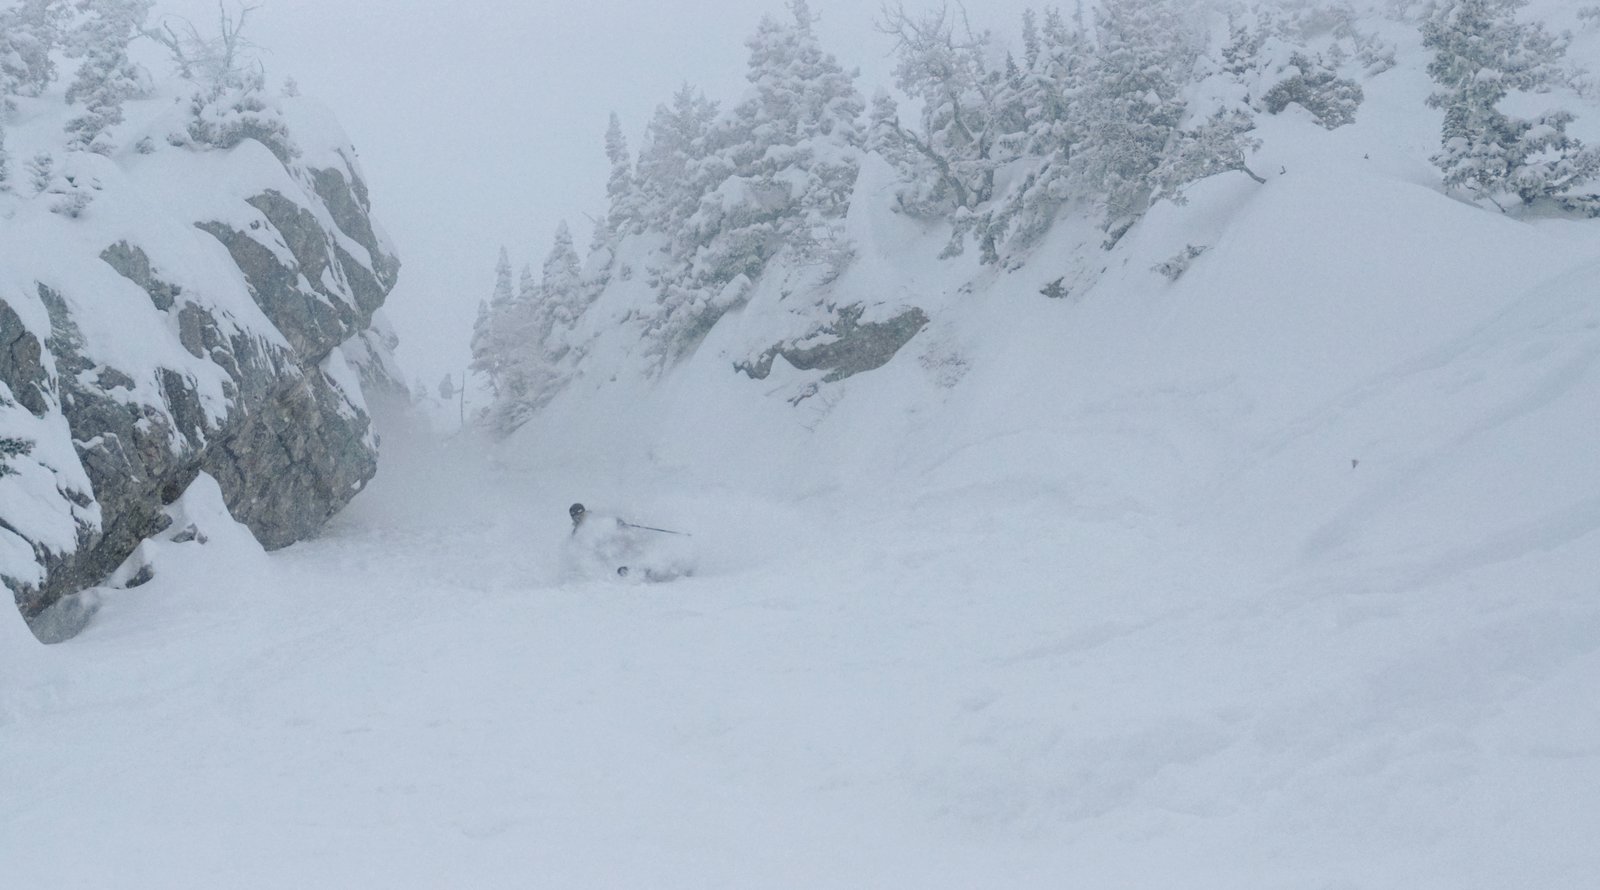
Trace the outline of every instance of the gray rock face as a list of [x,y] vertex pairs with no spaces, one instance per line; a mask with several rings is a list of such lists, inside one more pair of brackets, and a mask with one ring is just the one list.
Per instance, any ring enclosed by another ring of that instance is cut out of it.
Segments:
[[35,415],[42,415],[49,409],[45,396],[48,386],[48,378],[41,363],[42,349],[39,339],[29,332],[13,308],[0,300],[0,380],[7,382],[20,404]]
[[801,341],[787,341],[773,345],[752,360],[736,364],[736,369],[755,379],[767,379],[774,361],[780,355],[796,368],[802,370],[828,369],[822,382],[835,382],[863,372],[876,369],[888,363],[896,353],[928,324],[929,318],[920,308],[912,307],[886,321],[861,323],[864,307],[858,304],[837,309],[834,320]]
[[171,309],[177,296],[181,294],[181,288],[161,281],[155,277],[147,254],[140,248],[125,241],[119,241],[101,253],[101,259],[122,275],[144,289],[157,309],[165,311]]
[[199,467],[217,479],[232,515],[247,526],[267,549],[281,548],[314,533],[376,474],[376,452],[366,413],[350,414],[343,397],[323,374],[309,374],[297,384],[277,394],[258,411],[246,417],[204,453]]
[[159,530],[162,506],[176,499],[202,471],[217,478],[230,511],[268,548],[279,548],[312,535],[376,473],[376,443],[361,386],[403,390],[381,357],[393,341],[374,331],[374,316],[397,279],[399,264],[374,231],[363,185],[348,161],[341,170],[292,166],[284,170],[306,187],[294,194],[266,188],[246,202],[260,217],[241,228],[244,207],[219,219],[192,219],[198,244],[212,237],[225,248],[266,325],[196,295],[192,275],[182,286],[164,277],[156,248],[126,238],[103,246],[98,259],[149,296],[148,307],[182,352],[199,362],[183,367],[116,367],[116,357],[99,353],[79,329],[97,294],[59,291],[41,279],[37,299],[49,313],[49,334],[42,337],[0,292],[0,376],[15,400],[8,408],[0,390],[0,411],[23,409],[45,422],[58,413],[70,428],[72,449],[92,488],[92,497],[57,483],[58,494],[80,506],[75,546],[35,537],[0,504],[0,532],[28,542],[36,557],[36,572],[0,571],[19,608],[41,634],[57,641],[76,633],[93,613],[93,600],[77,593],[102,583],[147,538]]

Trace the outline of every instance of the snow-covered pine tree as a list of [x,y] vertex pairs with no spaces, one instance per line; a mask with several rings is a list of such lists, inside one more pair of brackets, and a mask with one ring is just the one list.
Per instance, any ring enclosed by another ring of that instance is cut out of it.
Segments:
[[286,164],[299,153],[276,101],[267,90],[264,72],[257,70],[240,72],[231,82],[217,85],[197,91],[190,102],[191,117],[187,130],[185,143],[193,147],[229,149],[248,139],[259,141]]
[[1328,130],[1353,122],[1365,94],[1354,77],[1389,67],[1375,61],[1393,50],[1358,28],[1358,16],[1344,2],[1320,5],[1304,2],[1283,4],[1258,2],[1249,9],[1237,10],[1230,16],[1231,36],[1214,63],[1220,71],[1232,76],[1252,98],[1251,109],[1277,115],[1292,105],[1299,105]]
[[915,151],[902,136],[898,104],[893,95],[880,87],[874,94],[869,106],[868,119],[864,148],[867,152],[878,154],[898,170],[908,170],[918,161]]
[[1025,104],[1028,110],[1027,153],[1037,156],[1060,154],[1080,139],[1073,109],[1086,85],[1086,78],[1094,48],[1085,27],[1080,4],[1079,10],[1069,22],[1054,8],[1047,10],[1040,34],[1040,49],[1036,62],[1030,66],[1029,75],[1033,85]]
[[7,95],[39,96],[55,79],[58,71],[50,54],[60,46],[64,24],[72,13],[67,0],[19,0],[7,8],[0,9],[0,91]]
[[[1266,33],[1300,48],[1314,59],[1328,50],[1321,62],[1334,70],[1340,69],[1348,59],[1360,65],[1362,75],[1372,76],[1392,68],[1395,63],[1395,47],[1387,43],[1375,32],[1361,29],[1362,15],[1349,0],[1255,0],[1250,10],[1251,16],[1263,25]],[[1437,0],[1423,0],[1429,6],[1435,5]]]
[[11,96],[38,96],[55,80],[56,70],[51,54],[60,45],[63,25],[71,11],[66,0],[21,0],[8,8],[0,9],[0,104],[8,102]]
[[1071,160],[1080,139],[1083,121],[1079,109],[1094,48],[1084,28],[1081,9],[1069,22],[1054,7],[1046,11],[1043,24],[1030,39],[1028,32],[1036,27],[1026,17],[1024,22],[1027,68],[1024,73],[1025,84],[1018,101],[1024,112],[1025,128],[1017,154],[1027,161],[1027,170],[991,214],[988,226],[1013,251],[1029,248],[1050,228],[1060,207],[1073,197]]
[[1254,129],[1254,120],[1245,111],[1220,111],[1193,128],[1180,129],[1150,178],[1154,186],[1152,197],[1184,203],[1183,191],[1188,185],[1210,176],[1232,171],[1243,172],[1259,183],[1265,183],[1264,179],[1253,172],[1246,163],[1246,149],[1254,150],[1260,144],[1247,134]]
[[148,77],[129,57],[130,43],[141,34],[153,0],[76,0],[75,7],[80,14],[77,24],[66,34],[67,55],[82,60],[65,95],[69,104],[82,104],[84,113],[68,122],[66,127],[72,149],[108,153],[113,149],[107,130],[123,121],[122,104],[145,91]]
[[478,306],[469,343],[469,371],[483,374],[489,382],[491,393],[494,389],[493,374],[495,363],[489,347],[492,337],[493,315],[490,308],[490,301],[480,300]]
[[629,150],[619,117],[613,112],[609,119],[605,140],[605,150],[611,169],[607,185],[608,210],[603,226],[596,227],[595,244],[596,249],[612,242],[617,238],[637,231],[642,223],[641,196],[638,188]]
[[26,456],[31,453],[34,443],[19,438],[4,436],[0,436],[0,477],[17,474],[15,470],[10,467],[8,463],[10,459]]
[[1364,99],[1363,89],[1352,80],[1340,77],[1336,69],[1319,57],[1312,57],[1300,52],[1291,55],[1284,73],[1285,77],[1263,95],[1261,102],[1270,114],[1282,113],[1290,104],[1298,104],[1312,114],[1320,125],[1329,130],[1354,122],[1356,110]]
[[580,263],[568,225],[563,221],[558,227],[551,250],[543,264],[542,275],[536,284],[532,271],[525,268],[516,299],[505,316],[501,329],[507,344],[506,358],[499,368],[500,381],[489,420],[496,435],[509,435],[552,399],[568,383],[572,332],[590,303],[592,296],[582,279]]
[[1081,137],[1073,158],[1074,191],[1102,206],[1105,226],[1113,243],[1141,216],[1163,187],[1155,175],[1177,142],[1186,109],[1182,93],[1191,75],[1198,52],[1197,35],[1176,0],[1105,0],[1095,14],[1096,48],[1080,105],[1082,116]]
[[29,161],[26,166],[30,176],[30,183],[35,194],[45,191],[54,179],[54,158],[49,152],[40,152]]
[[510,305],[513,299],[512,276],[512,267],[507,247],[501,246],[497,261],[495,283],[491,301],[491,308],[501,310]]
[[4,122],[0,120],[0,192],[6,192],[11,190],[9,175],[9,157],[5,145],[5,133]]
[[636,179],[640,194],[641,211],[644,227],[661,232],[674,232],[695,211],[706,188],[699,161],[706,155],[706,139],[717,112],[717,105],[691,86],[685,83],[674,95],[671,104],[658,106],[647,128],[646,138],[639,153]]
[[[589,305],[582,276],[580,259],[574,247],[574,241],[567,223],[563,221],[558,224],[551,249],[543,264],[538,291],[541,300],[548,305],[552,328],[564,331],[572,329]],[[544,331],[546,353],[565,353],[567,346],[565,342],[559,344],[549,341],[549,331]],[[528,280],[531,286],[531,274]]]
[[514,300],[512,288],[512,268],[507,249],[502,246],[496,268],[496,282],[491,300],[480,305],[470,345],[472,357],[470,369],[487,377],[492,392],[499,393],[503,367],[509,358],[510,351],[507,330]]
[[[728,174],[702,200],[689,224],[696,248],[715,247],[717,252],[731,251],[726,269],[702,269],[710,280],[730,280],[737,275],[756,272],[779,244],[766,237],[768,230],[787,244],[844,215],[859,167],[859,150],[864,140],[858,124],[864,106],[848,71],[821,49],[813,30],[813,19],[805,0],[790,0],[793,24],[766,17],[747,44],[750,52],[746,77],[755,93],[716,123],[710,145],[709,169]],[[746,225],[762,230],[759,238],[742,237],[738,231]]]
[[[502,437],[515,430],[525,420],[542,347],[541,314],[547,314],[531,266],[524,265],[515,294],[505,303],[494,320],[493,336],[498,356],[495,370],[494,401],[488,413],[491,430]],[[504,267],[504,286],[510,287],[510,269],[508,263]]]
[[538,300],[538,284],[530,264],[524,264],[519,275],[515,298],[511,304],[517,306],[530,305]]
[[1426,102],[1446,112],[1441,134],[1442,150],[1433,157],[1446,186],[1502,206],[1501,198],[1510,194],[1526,204],[1545,198],[1571,198],[1570,191],[1600,173],[1600,151],[1588,148],[1565,131],[1574,116],[1565,110],[1553,110],[1534,119],[1512,118],[1497,107],[1511,91],[1531,91],[1549,83],[1566,48],[1562,40],[1548,33],[1540,24],[1519,21],[1516,16],[1527,0],[1445,0],[1423,23],[1424,46],[1436,54],[1427,69],[1439,87]]
[[653,354],[665,365],[691,350],[718,317],[747,298],[749,287],[773,257],[782,251],[838,269],[850,256],[839,230],[860,168],[862,99],[854,86],[854,76],[820,47],[806,0],[791,0],[792,23],[765,18],[747,44],[750,50],[747,74],[753,94],[716,121],[701,141],[704,150],[688,164],[688,177],[702,195],[692,213],[671,233],[673,267],[655,270],[652,280],[659,293],[656,311],[644,319]]
[[752,160],[774,178],[787,178],[792,170],[806,178],[790,196],[815,236],[818,228],[845,216],[860,167],[860,152],[865,138],[860,121],[866,105],[855,85],[856,72],[845,70],[835,57],[822,49],[813,28],[816,19],[805,0],[791,0],[790,6],[795,22],[790,29],[779,29],[770,43],[758,39],[751,44],[751,71],[746,74],[756,88],[759,126],[752,147],[762,149],[762,157]]

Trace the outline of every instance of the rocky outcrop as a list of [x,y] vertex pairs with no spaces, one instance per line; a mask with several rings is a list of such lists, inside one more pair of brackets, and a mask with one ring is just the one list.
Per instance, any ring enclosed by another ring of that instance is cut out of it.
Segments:
[[376,450],[366,413],[352,411],[344,396],[324,374],[308,374],[236,424],[204,454],[198,467],[217,479],[233,516],[248,527],[268,550],[284,547],[315,532],[371,479],[376,471]]
[[[376,442],[362,389],[403,393],[388,353],[394,342],[378,313],[400,267],[370,219],[366,189],[343,142],[305,162],[298,153],[262,152],[249,141],[222,153],[237,183],[261,182],[246,201],[206,194],[178,203],[195,216],[153,231],[148,239],[126,234],[139,190],[118,188],[137,177],[100,158],[87,159],[103,188],[88,211],[70,220],[25,203],[0,225],[25,226],[30,212],[39,215],[33,237],[49,249],[51,237],[91,245],[102,230],[108,233],[96,251],[74,266],[71,256],[32,264],[29,290],[0,290],[0,436],[21,444],[0,458],[0,574],[22,612],[55,640],[72,634],[88,617],[62,600],[105,581],[159,526],[163,510],[203,472],[217,479],[229,510],[268,548],[282,547],[316,533],[376,472]],[[167,170],[181,167],[186,148],[167,148]]]
[[4,301],[0,301],[0,380],[8,385],[15,399],[25,408],[36,415],[42,415],[48,408],[46,397],[49,379],[42,364],[43,350],[39,339],[29,331],[13,308]]
[[929,323],[929,318],[921,308],[909,307],[885,321],[861,322],[865,309],[860,303],[836,309],[833,320],[805,338],[775,344],[751,360],[735,364],[735,368],[753,379],[767,379],[776,358],[781,356],[799,370],[828,370],[821,382],[831,383],[883,366]]

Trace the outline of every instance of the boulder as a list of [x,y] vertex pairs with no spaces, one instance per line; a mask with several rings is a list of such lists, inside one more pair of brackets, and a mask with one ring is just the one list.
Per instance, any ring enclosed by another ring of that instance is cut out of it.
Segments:
[[[69,175],[95,184],[93,201],[71,218],[37,200],[22,200],[0,224],[0,235],[22,241],[21,260],[0,285],[0,436],[14,446],[0,452],[0,578],[39,635],[58,641],[79,631],[93,614],[93,597],[77,595],[103,584],[143,541],[160,531],[163,512],[202,472],[216,478],[229,511],[270,550],[312,536],[375,475],[377,447],[363,388],[391,396],[405,391],[389,354],[395,342],[378,312],[398,276],[399,263],[371,220],[367,193],[347,142],[338,134],[302,151],[273,150],[247,139],[225,148],[175,144],[135,163],[69,154]],[[159,206],[142,203],[151,190],[141,178],[176,181],[189,163],[209,171]]]

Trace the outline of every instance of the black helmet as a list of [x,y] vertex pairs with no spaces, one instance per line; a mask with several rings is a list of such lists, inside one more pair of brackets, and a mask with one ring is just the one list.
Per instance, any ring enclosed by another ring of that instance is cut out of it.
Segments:
[[580,503],[573,503],[569,509],[569,516],[574,520],[579,519],[586,511],[584,506]]

